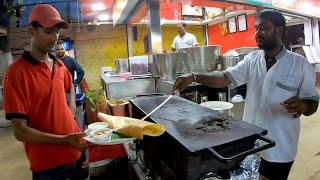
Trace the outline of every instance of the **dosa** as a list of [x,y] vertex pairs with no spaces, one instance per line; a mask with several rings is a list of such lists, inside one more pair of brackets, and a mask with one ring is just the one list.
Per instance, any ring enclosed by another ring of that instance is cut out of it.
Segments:
[[123,135],[140,139],[144,138],[143,137],[143,135],[153,136],[153,137],[162,135],[165,131],[165,127],[163,125],[140,120],[128,117],[114,116],[98,112],[98,119],[104,122],[108,122],[109,128],[113,129],[117,129],[115,131]]

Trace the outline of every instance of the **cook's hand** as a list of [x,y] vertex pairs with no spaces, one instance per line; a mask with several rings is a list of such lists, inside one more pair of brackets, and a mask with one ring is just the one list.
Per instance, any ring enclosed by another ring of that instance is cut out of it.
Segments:
[[173,88],[172,93],[175,93],[177,91],[181,92],[182,91],[190,84],[193,82],[193,78],[192,74],[188,74],[181,76],[177,78],[174,84]]
[[306,108],[307,108],[305,103],[296,96],[295,96],[293,97],[292,97],[282,103],[280,103],[282,106],[283,104],[286,109],[288,113],[292,114],[293,119],[294,118],[298,118],[297,117],[301,116],[302,113],[303,115],[306,110]]
[[73,148],[78,150],[82,152],[90,146],[92,145],[90,143],[86,143],[82,138],[87,135],[83,132],[77,132],[79,133],[74,133],[67,135],[63,138],[64,143],[72,147]]

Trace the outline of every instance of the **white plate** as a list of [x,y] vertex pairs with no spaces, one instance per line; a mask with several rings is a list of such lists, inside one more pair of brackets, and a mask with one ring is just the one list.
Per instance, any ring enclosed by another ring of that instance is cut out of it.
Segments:
[[231,109],[233,106],[233,104],[228,102],[220,101],[209,101],[207,102],[201,103],[201,105],[214,110],[218,110],[218,111]]
[[90,132],[87,130],[84,132],[88,135],[84,137],[85,140],[93,144],[102,145],[114,145],[121,144],[132,141],[136,138],[125,138],[109,141],[98,141],[93,138],[90,137]]
[[88,125],[88,128],[90,131],[97,130],[101,129],[106,128],[108,127],[108,123],[104,122],[94,122],[96,123],[92,123]]

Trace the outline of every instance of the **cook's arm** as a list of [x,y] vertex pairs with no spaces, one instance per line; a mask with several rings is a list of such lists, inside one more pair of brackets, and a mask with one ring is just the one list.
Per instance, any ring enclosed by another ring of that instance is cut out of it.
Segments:
[[177,78],[177,79],[173,87],[173,92],[177,91],[181,91],[185,89],[187,86],[193,82],[196,82],[209,87],[218,88],[225,87],[231,84],[231,82],[227,76],[222,72],[216,71],[212,71],[214,72],[206,73],[198,73],[188,74]]
[[214,72],[206,73],[194,73],[194,77],[198,83],[199,83],[206,86],[216,88],[220,88],[225,87],[231,84],[231,82],[227,76],[222,72],[218,71],[212,71]]
[[218,88],[225,87],[231,84],[236,87],[246,83],[249,77],[251,56],[250,54],[245,56],[243,60],[241,61],[235,66],[223,72],[218,71],[214,71],[209,73],[199,73],[189,74],[179,77],[176,81],[173,88],[173,92],[178,91],[176,90],[180,91],[184,89],[190,84],[193,82],[196,82],[209,87]]
[[302,114],[306,116],[309,116],[315,113],[317,110],[319,102],[317,101],[306,99],[299,99],[299,97],[295,96],[293,97],[292,97],[282,103],[286,109],[288,113],[292,114],[293,117],[296,118],[300,116]]
[[301,101],[305,104],[306,108],[302,113],[303,115],[308,116],[309,116],[313,114],[317,111],[319,103],[319,102],[311,100],[303,100]]
[[317,110],[319,102],[319,94],[315,87],[316,81],[316,75],[314,69],[314,67],[306,61],[305,57],[303,61],[302,74],[302,80],[298,90],[298,96],[300,100],[298,105],[302,107],[301,111],[297,111],[306,116],[308,116],[314,114]]
[[301,115],[302,114],[306,116],[312,115],[313,114],[317,111],[319,100],[319,95],[315,87],[316,77],[314,70],[314,69],[305,59],[301,62],[303,62],[302,71],[302,76],[301,78],[302,80],[298,90],[298,95],[290,98],[282,103],[287,110],[287,111],[293,115],[293,117],[297,117]]

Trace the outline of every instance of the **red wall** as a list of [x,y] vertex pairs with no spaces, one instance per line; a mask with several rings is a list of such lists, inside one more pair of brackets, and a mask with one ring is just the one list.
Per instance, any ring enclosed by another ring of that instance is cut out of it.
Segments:
[[256,47],[255,36],[255,14],[253,14],[247,16],[247,31],[239,32],[234,33],[223,35],[221,33],[219,24],[212,25],[208,27],[208,32],[209,44],[212,45],[221,45],[221,54],[223,54],[229,50],[232,49],[240,47]]
[[[177,3],[161,3],[160,6],[160,19],[165,18],[163,19],[170,20],[175,20],[175,10],[177,10],[179,21],[181,18],[181,14],[182,8],[181,4]],[[139,9],[135,15],[130,19],[129,23],[136,23],[147,17],[148,9],[148,8],[145,2]]]
[[175,18],[175,10],[177,11],[178,15],[177,19],[178,17],[179,21],[181,18],[182,8],[181,4],[177,3],[161,3],[160,6],[160,18],[163,18],[169,20],[175,20],[176,16]]

